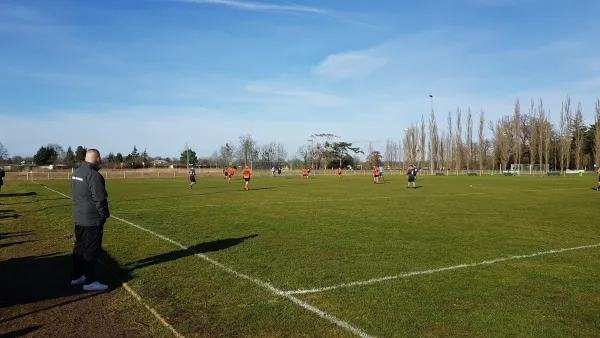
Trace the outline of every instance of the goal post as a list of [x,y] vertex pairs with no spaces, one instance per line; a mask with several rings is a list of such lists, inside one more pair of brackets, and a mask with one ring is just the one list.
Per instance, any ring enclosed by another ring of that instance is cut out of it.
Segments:
[[549,171],[549,164],[511,164],[510,171],[520,176],[521,175],[543,175]]

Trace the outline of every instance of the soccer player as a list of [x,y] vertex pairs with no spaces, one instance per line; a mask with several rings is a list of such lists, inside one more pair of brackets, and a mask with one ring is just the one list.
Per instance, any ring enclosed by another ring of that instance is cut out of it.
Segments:
[[379,182],[380,168],[378,166],[374,166],[373,174],[374,180],[374,184],[378,184]]
[[409,168],[407,172],[408,179],[408,183],[407,188],[410,188],[412,182],[413,189],[414,188],[416,188],[416,182],[415,184],[416,178],[416,170],[412,167],[414,166],[409,166]]
[[308,177],[309,175],[310,177],[311,169],[309,166],[307,173]]
[[272,176],[275,177],[275,166],[273,166],[271,170]]
[[342,173],[342,169],[341,166],[338,170],[338,177],[341,177]]
[[278,168],[278,176],[281,176],[282,172],[282,168],[280,165]]
[[228,180],[228,183],[229,185],[232,177],[235,173],[235,169],[233,167],[229,167],[226,172],[226,176]]
[[249,189],[248,185],[252,174],[251,168],[250,170],[249,167],[246,166],[242,173],[245,183],[245,185],[244,190],[248,191]]
[[228,168],[226,167],[225,166],[223,170],[224,178],[227,179],[228,179]]
[[309,171],[307,171],[309,170],[305,168],[304,170],[303,168],[302,175],[302,179],[308,178]]
[[385,182],[384,175],[384,167],[382,164],[380,167],[379,165],[380,172],[379,176],[380,180],[383,179],[384,179],[384,183]]
[[195,186],[196,182],[195,174],[196,176],[195,169],[192,165],[189,170],[189,177],[190,181],[189,188],[191,190],[194,184]]

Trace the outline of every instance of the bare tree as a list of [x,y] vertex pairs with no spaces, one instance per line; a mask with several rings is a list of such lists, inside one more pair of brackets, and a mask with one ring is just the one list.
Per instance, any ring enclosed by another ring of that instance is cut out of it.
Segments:
[[449,168],[453,166],[454,153],[453,148],[454,143],[453,140],[453,132],[452,113],[450,112],[448,113],[447,124],[447,134],[448,132],[446,143],[446,155],[447,163],[445,163],[446,168]]
[[478,137],[479,159],[479,168],[481,172],[483,170],[485,155],[485,148],[484,131],[485,125],[484,110],[480,110],[480,117],[478,133]]
[[572,122],[571,113],[571,98],[567,95],[567,101],[563,103],[561,108],[560,125],[560,160],[561,170],[565,170],[569,168],[570,158],[571,132],[571,126]]
[[405,132],[404,141],[404,148],[406,160],[411,166],[415,162],[417,158],[418,134],[418,128],[414,126],[410,126],[412,127],[407,128]]
[[473,157],[473,128],[472,113],[470,107],[468,108],[467,117],[467,138],[466,142],[467,144],[466,155],[467,159],[466,164],[467,171],[471,170],[470,169],[470,165]]
[[541,142],[540,138],[541,132],[540,125],[538,122],[538,118],[536,114],[535,107],[535,102],[531,99],[529,113],[530,118],[529,119],[529,125],[528,127],[530,134],[529,146],[530,150],[530,165],[534,165],[536,162],[536,151],[538,151],[538,142]]
[[424,116],[422,115],[421,123],[420,127],[419,142],[421,151],[420,156],[419,167],[420,169],[423,164],[424,166],[426,155],[426,145],[427,147],[426,140],[426,136],[427,136],[426,132],[426,128],[424,120]]
[[582,153],[584,138],[584,124],[582,112],[582,108],[581,103],[579,103],[575,116],[573,125],[574,131],[574,142],[575,147],[574,151],[575,161],[575,169],[578,170],[583,167],[582,162]]
[[429,151],[430,173],[433,174],[435,168],[435,164],[437,159],[438,149],[438,129],[433,109],[432,109],[429,121]]
[[521,140],[522,142],[521,121],[520,101],[517,98],[514,109],[513,126],[514,138],[512,142],[513,150],[513,159],[517,164],[521,164],[521,157],[522,147]]
[[596,100],[595,111],[595,140],[594,153],[595,163],[599,168],[600,166],[600,98]]
[[507,170],[507,168],[511,153],[511,143],[513,136],[513,123],[509,116],[505,116],[499,120],[496,124],[496,139],[498,154],[498,158],[500,161],[503,170]]
[[8,151],[2,143],[0,141],[0,160],[4,160],[8,159],[9,155]]
[[238,150],[238,154],[239,160],[244,162],[244,166],[248,166],[248,164],[251,160],[256,150],[256,143],[251,135],[247,134],[239,137],[240,144]]
[[461,112],[460,108],[457,108],[456,132],[455,138],[456,142],[455,156],[456,164],[456,169],[459,170],[461,169],[463,154],[462,131],[461,116]]
[[[547,117],[550,113],[546,114],[543,102],[541,98],[538,105],[538,122],[541,126],[539,135],[540,135],[539,149],[540,157],[540,164],[545,164],[546,169],[550,168],[549,167],[550,161],[550,152],[552,136],[552,126]],[[544,156],[542,160],[542,152]]]

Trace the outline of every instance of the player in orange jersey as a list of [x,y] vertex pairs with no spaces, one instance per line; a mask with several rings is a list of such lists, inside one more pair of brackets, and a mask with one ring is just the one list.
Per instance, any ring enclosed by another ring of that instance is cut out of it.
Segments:
[[228,167],[230,168],[227,168],[226,174],[228,181],[228,185],[230,182],[232,177],[235,173],[235,169],[233,167]]
[[373,174],[374,180],[374,184],[380,183],[379,182],[380,168],[378,166],[374,166]]
[[338,177],[341,177],[342,173],[342,169],[341,166],[338,170]]
[[251,169],[250,169],[246,166],[242,173],[243,179],[244,177],[245,185],[244,190],[249,190],[249,186],[248,188],[249,183],[252,173]]
[[308,178],[308,171],[305,167],[305,169],[303,169],[302,174],[302,179]]

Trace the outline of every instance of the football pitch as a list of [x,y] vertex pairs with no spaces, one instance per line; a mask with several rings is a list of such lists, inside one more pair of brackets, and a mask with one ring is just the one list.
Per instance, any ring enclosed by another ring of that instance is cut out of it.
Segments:
[[[316,176],[304,181],[297,177],[256,177],[250,183],[250,191],[243,191],[243,180],[237,174],[229,186],[223,178],[200,178],[192,191],[186,179],[152,179],[106,180],[112,217],[106,224],[103,247],[115,261],[113,271],[127,271],[127,285],[177,333],[187,337],[287,337],[534,336],[539,337],[600,336],[600,224],[596,215],[600,201],[594,176],[574,177],[452,177],[419,176],[416,189],[406,189],[406,176],[390,175],[385,184],[374,185],[370,176]],[[17,183],[17,188],[37,192],[31,199],[46,200],[45,221],[64,233],[72,229],[70,204],[56,197],[70,196],[69,180]]]

